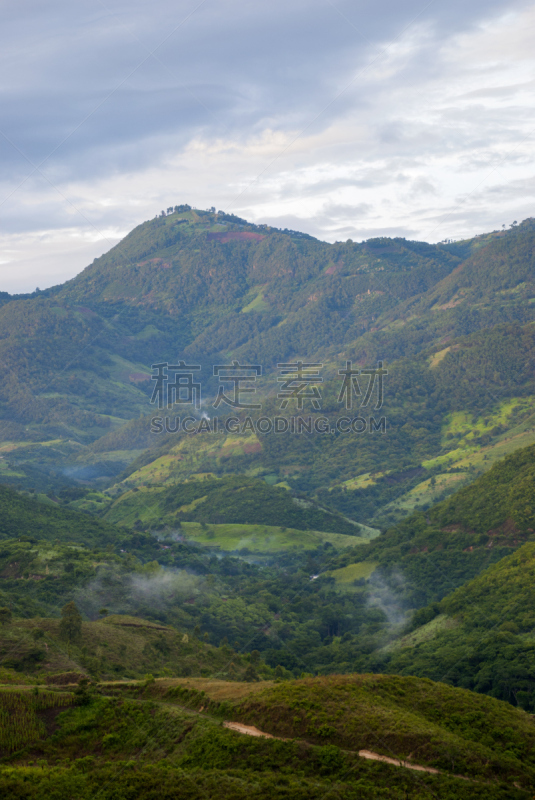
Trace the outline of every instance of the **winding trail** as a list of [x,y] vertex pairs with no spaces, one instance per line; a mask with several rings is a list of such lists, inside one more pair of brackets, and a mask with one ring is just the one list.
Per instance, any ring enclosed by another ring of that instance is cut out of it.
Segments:
[[[437,769],[386,756],[367,750],[360,750],[358,753],[359,757],[370,760],[382,762],[395,766],[432,774],[439,774],[474,782],[472,779],[462,775],[447,773]],[[255,727],[236,722],[229,721],[225,721],[222,726],[242,734],[251,736],[288,741],[286,738],[274,736]]]

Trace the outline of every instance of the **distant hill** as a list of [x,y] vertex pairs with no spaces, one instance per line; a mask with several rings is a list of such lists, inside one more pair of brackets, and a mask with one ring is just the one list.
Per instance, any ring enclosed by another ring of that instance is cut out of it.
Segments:
[[121,495],[105,512],[105,519],[112,523],[134,525],[137,519],[155,528],[175,525],[183,521],[223,524],[228,523],[262,524],[270,526],[284,526],[300,530],[316,530],[355,536],[360,535],[360,526],[349,521],[335,511],[322,509],[316,502],[293,496],[286,488],[270,485],[261,480],[239,476],[228,476],[218,479],[207,475],[196,480],[192,480],[152,491],[136,490]]
[[[301,233],[250,224],[246,220],[180,205],[171,214],[142,223],[121,242],[66,284],[22,297],[3,297],[0,307],[0,356],[4,369],[0,398],[0,482],[53,494],[84,482],[103,488],[127,477],[138,486],[146,482],[146,465],[166,455],[163,482],[183,481],[196,472],[252,474],[271,477],[359,521],[384,527],[419,506],[428,506],[473,478],[508,451],[535,441],[534,425],[528,421],[528,399],[533,396],[535,293],[533,250],[535,231],[531,218],[506,232],[493,232],[460,243],[433,245],[396,238],[328,244]],[[151,364],[179,359],[199,365],[205,401],[214,396],[217,386],[211,367],[234,359],[264,367],[256,385],[266,413],[277,413],[277,362],[305,358],[323,363],[322,408],[332,428],[345,409],[339,405],[340,371],[348,359],[358,366],[376,366],[381,359],[388,368],[383,409],[388,434],[368,436],[252,436],[245,451],[232,435],[221,439],[221,449],[197,441],[190,459],[184,459],[184,437],[150,433]]]

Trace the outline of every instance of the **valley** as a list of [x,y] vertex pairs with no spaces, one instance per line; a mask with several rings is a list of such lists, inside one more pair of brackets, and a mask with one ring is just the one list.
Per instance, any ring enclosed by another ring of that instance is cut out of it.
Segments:
[[[328,244],[301,232],[253,224],[232,215],[181,206],[142,224],[70,282],[28,295],[1,296],[0,353],[4,369],[0,408],[0,785],[5,797],[64,798],[250,797],[530,798],[534,784],[535,630],[533,579],[535,572],[535,222],[531,218],[507,230],[435,245],[398,238]],[[245,736],[236,726],[251,726],[270,736]],[[183,376],[177,384],[161,368]],[[151,402],[165,387],[165,403]],[[196,431],[175,422],[190,418]]]

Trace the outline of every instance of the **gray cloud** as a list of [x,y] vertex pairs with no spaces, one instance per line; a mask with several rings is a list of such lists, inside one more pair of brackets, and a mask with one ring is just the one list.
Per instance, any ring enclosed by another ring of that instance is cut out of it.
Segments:
[[[396,231],[425,236],[431,220],[453,219],[447,210],[464,189],[467,174],[495,167],[508,146],[508,168],[531,156],[519,143],[533,120],[529,102],[521,100],[530,87],[533,65],[521,38],[526,4],[496,0],[444,4],[386,0],[301,0],[263,4],[242,0],[223,0],[216,4],[194,0],[122,3],[117,0],[28,2],[6,1],[0,33],[0,99],[3,109],[0,140],[0,263],[14,247],[13,238],[26,231],[31,242],[50,231],[70,230],[74,252],[81,252],[92,236],[97,256],[102,244],[171,203],[186,201],[202,206],[228,207],[269,223],[278,220],[330,239]],[[485,224],[491,199],[481,199],[478,209],[459,220],[463,229]],[[491,42],[493,20],[506,11],[509,15],[498,47]],[[35,277],[35,253],[8,260]],[[80,269],[75,256],[71,268],[61,267],[66,278]],[[423,197],[437,202],[436,211],[424,208]],[[448,186],[457,169],[459,187]],[[43,161],[42,173],[30,174]],[[67,234],[60,250],[66,256]]]

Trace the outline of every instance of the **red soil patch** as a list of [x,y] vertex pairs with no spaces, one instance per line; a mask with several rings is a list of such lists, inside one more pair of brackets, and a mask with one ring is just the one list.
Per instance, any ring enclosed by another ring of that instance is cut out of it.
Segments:
[[151,376],[147,374],[141,373],[133,373],[128,376],[130,381],[133,382],[143,382],[147,381],[151,379]]
[[344,264],[343,259],[335,264],[332,265],[325,270],[325,274],[330,275],[334,274],[335,273],[344,266]]
[[261,443],[257,442],[258,443],[253,443],[245,445],[243,449],[245,455],[246,454],[253,454],[261,451],[262,449]]

